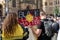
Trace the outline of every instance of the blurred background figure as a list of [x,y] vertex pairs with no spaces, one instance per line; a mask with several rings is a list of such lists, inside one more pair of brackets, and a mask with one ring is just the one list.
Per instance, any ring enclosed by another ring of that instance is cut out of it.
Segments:
[[22,40],[23,38],[23,32],[24,32],[21,26],[19,25],[17,19],[18,21],[18,17],[16,13],[9,13],[4,20],[2,27],[2,40],[15,40],[19,39]]
[[43,11],[41,11],[40,14],[40,18],[42,19],[46,19],[46,13]]
[[52,25],[52,29],[53,35],[51,39],[52,40],[57,40],[57,38],[59,27],[59,23],[57,23],[57,18],[53,18],[54,21]]
[[57,17],[59,25],[59,29],[58,33],[57,40],[60,40],[60,16]]
[[58,16],[57,19],[57,23],[59,23],[59,29],[60,27],[60,16]]

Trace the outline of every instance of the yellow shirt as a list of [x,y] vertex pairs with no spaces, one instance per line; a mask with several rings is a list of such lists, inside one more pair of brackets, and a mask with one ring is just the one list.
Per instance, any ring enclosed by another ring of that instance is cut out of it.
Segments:
[[13,37],[8,38],[4,37],[4,31],[2,31],[2,40],[10,40],[19,39],[23,39],[23,31],[22,27],[18,24],[16,25],[18,25],[16,31],[13,36]]

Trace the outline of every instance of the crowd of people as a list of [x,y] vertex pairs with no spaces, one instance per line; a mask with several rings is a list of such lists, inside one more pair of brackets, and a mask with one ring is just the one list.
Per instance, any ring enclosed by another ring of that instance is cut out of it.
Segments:
[[15,13],[9,13],[6,17],[3,22],[2,29],[2,40],[29,40],[29,34],[30,36],[29,28],[32,30],[33,34],[35,39],[33,40],[60,40],[59,38],[60,36],[60,30],[59,32],[60,28],[59,30],[60,26],[60,17],[56,17],[53,15],[46,15],[44,11],[41,11],[40,14],[40,19],[41,17],[40,21],[40,25],[34,25],[33,27],[29,26],[31,27],[23,27],[25,26],[21,24],[19,24],[18,19],[18,15]]

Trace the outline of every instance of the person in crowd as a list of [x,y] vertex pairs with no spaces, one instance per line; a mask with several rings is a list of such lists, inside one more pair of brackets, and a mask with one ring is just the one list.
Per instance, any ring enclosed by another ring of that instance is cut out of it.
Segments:
[[43,12],[40,12],[40,18],[42,19],[46,19],[46,14],[43,10]]
[[58,33],[57,40],[60,40],[60,15],[57,17],[58,21],[57,21],[59,24],[59,29]]
[[32,27],[31,28],[34,33],[36,37],[36,40],[50,40],[45,33],[45,31],[44,22],[42,21],[41,20],[46,18],[45,14],[44,16],[45,13],[44,12],[40,12],[40,18],[41,16],[40,24],[41,25],[35,25]]
[[57,23],[57,19],[55,18],[53,19],[54,21],[52,25],[52,29],[53,35],[51,39],[52,40],[57,40],[57,36],[59,28],[59,23]]
[[27,34],[23,34],[24,32],[20,24],[19,25],[17,19],[18,21],[18,17],[16,13],[9,13],[6,17],[3,22],[2,29],[2,40],[23,40],[23,37]]
[[56,21],[58,21],[57,18],[52,19],[54,20],[54,24],[53,22],[52,26],[55,30],[58,34],[59,27],[59,23]]
[[51,20],[53,20],[54,16],[55,15],[51,14],[50,15]]
[[[35,40],[35,37],[30,27],[32,26],[28,25],[29,26],[24,28],[28,29],[29,38],[26,40]],[[33,8],[29,5],[27,5],[26,10],[28,11],[32,9]],[[28,12],[28,14],[29,14],[29,13]]]
[[60,16],[58,16],[57,19],[57,23],[59,23],[59,29],[60,27]]

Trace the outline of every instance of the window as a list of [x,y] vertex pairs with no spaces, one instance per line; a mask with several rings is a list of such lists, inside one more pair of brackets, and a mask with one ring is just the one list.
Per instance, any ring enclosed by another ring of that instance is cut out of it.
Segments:
[[31,4],[35,3],[35,0],[24,0],[24,2],[29,3],[33,3]]
[[16,7],[16,0],[12,0],[12,7]]
[[54,5],[57,5],[57,1],[55,0],[54,3]]
[[47,6],[47,2],[45,2],[45,6]]
[[54,1],[55,6],[57,3],[57,1]]
[[49,5],[52,5],[54,3],[50,2]]
[[58,0],[58,5],[60,1]]

